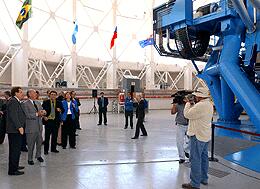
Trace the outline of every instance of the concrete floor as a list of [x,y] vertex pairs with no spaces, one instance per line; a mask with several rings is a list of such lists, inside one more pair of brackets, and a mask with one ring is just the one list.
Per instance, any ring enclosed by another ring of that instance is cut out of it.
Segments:
[[[145,125],[148,133],[148,137],[141,137],[137,140],[130,140],[134,133],[134,130],[128,129],[124,131],[124,118],[123,114],[108,114],[108,126],[96,126],[98,115],[81,115],[81,125],[84,130],[78,131],[79,135],[77,138],[77,149],[63,149],[59,147],[60,153],[56,154],[51,153],[47,156],[43,155],[45,162],[41,164],[38,162],[32,166],[27,164],[27,153],[22,153],[20,164],[26,166],[24,176],[7,176],[7,169],[8,147],[7,141],[2,145],[0,145],[0,189],[105,189],[180,189],[182,183],[189,181],[189,172],[188,163],[179,165],[175,137],[174,116],[170,115],[169,111],[152,111],[147,114]],[[215,163],[209,163],[213,173],[209,175],[209,186],[201,186],[202,189],[210,188],[211,189],[259,189],[260,179],[260,174],[251,171],[238,166],[218,157],[221,162]],[[216,172],[225,173],[224,175],[217,175]]]

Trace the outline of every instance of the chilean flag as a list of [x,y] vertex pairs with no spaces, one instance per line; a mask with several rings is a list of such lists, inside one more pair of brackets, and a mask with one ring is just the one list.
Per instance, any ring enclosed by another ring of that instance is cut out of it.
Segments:
[[117,25],[114,31],[113,37],[112,37],[110,45],[110,49],[112,49],[114,45],[115,40],[117,37]]

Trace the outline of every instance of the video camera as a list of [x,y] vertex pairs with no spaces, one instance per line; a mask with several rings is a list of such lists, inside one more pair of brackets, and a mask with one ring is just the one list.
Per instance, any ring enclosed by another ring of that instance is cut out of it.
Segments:
[[172,104],[176,103],[179,104],[183,104],[184,102],[184,98],[188,95],[190,96],[191,95],[193,91],[187,90],[180,90],[170,96],[174,99],[173,100]]

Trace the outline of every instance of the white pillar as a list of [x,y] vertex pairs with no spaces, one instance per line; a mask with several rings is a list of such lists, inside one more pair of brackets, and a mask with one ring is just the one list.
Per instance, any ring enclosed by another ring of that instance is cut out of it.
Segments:
[[[111,65],[107,71],[107,78],[106,76],[107,84],[107,89],[116,89],[118,88],[117,79],[117,64],[116,47],[116,42],[115,40],[115,44],[113,48],[113,56]],[[116,23],[117,4],[117,0],[114,0],[113,3],[113,23],[114,29],[117,26]],[[119,30],[121,29],[119,28],[118,28]]]
[[[67,81],[68,87],[76,88],[79,86],[76,83],[76,76],[77,60],[76,45],[72,44],[71,57],[71,58],[64,68],[64,80]],[[73,13],[73,20],[77,19],[76,18],[76,11],[77,1],[75,0],[72,1]],[[73,32],[73,27],[72,30]]]
[[107,71],[107,89],[116,89],[118,88],[117,79],[117,60],[115,59],[113,59],[111,63],[111,65]]
[[192,69],[187,65],[186,64],[187,68],[184,73],[184,89],[187,90],[192,90]]
[[[154,51],[154,47],[152,45],[151,48],[151,55],[150,53],[151,58],[150,62],[147,63],[151,65],[147,68],[145,77],[146,81],[146,87],[144,87],[148,90],[155,89],[155,84],[154,79],[155,81],[154,72],[155,74],[155,69],[154,54],[153,55]],[[146,61],[149,61],[148,57],[147,59],[146,57]]]
[[23,26],[23,39],[21,43],[21,49],[17,54],[12,63],[11,76],[11,85],[13,86],[28,87],[28,63],[29,65],[28,56],[29,47],[28,36],[28,22],[25,22]]

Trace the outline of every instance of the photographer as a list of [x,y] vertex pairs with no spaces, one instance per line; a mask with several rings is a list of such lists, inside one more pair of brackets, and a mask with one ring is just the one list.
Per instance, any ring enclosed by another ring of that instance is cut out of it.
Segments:
[[185,155],[188,159],[189,157],[189,153],[187,153],[188,149],[188,145],[186,145],[186,150],[185,147],[185,139],[188,126],[188,119],[185,118],[183,113],[185,105],[184,99],[184,95],[179,94],[177,93],[174,97],[172,105],[171,113],[172,115],[176,114],[175,122],[176,122],[177,127],[176,138],[177,146],[179,157],[179,163],[181,164],[185,162]]
[[208,144],[211,138],[211,122],[213,115],[213,106],[210,100],[209,92],[207,88],[200,87],[197,91],[192,94],[195,95],[195,105],[192,99],[188,99],[184,109],[184,116],[189,119],[189,124],[187,133],[190,137],[191,148],[190,149],[190,158],[191,166],[190,179],[191,179],[190,183],[184,184],[183,183],[182,188],[190,189],[195,188],[200,188],[200,184],[207,185],[208,183],[208,169],[209,165],[208,158]]

